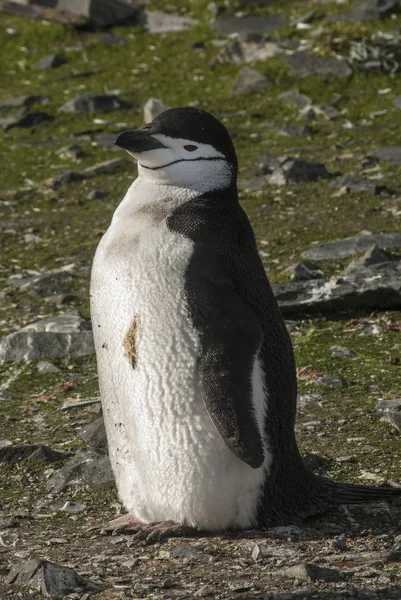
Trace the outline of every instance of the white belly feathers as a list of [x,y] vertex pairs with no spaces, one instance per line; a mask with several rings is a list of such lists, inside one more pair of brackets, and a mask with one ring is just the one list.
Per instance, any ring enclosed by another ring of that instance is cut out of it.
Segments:
[[[100,389],[111,462],[121,500],[132,515],[145,523],[170,520],[208,530],[249,527],[255,524],[258,502],[268,463],[258,469],[253,469],[235,457],[226,446],[210,419],[199,393],[196,365],[200,346],[199,337],[190,320],[185,299],[185,272],[193,251],[193,241],[168,229],[163,210],[147,212],[146,205],[137,206],[136,198],[146,199],[146,193],[134,184],[117,211],[110,227],[99,245],[93,265],[91,288],[92,315],[97,357]],[[255,409],[263,432],[264,406],[263,373],[256,359],[253,377]]]

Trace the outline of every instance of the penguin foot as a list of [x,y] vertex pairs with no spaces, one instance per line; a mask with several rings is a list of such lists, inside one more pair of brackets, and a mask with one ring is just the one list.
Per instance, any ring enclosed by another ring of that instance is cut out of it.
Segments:
[[170,521],[162,522],[150,524],[140,524],[140,528],[127,543],[127,547],[131,547],[137,545],[142,542],[146,545],[148,545],[175,537],[191,536],[198,535],[199,531],[193,527],[186,525],[174,523]]

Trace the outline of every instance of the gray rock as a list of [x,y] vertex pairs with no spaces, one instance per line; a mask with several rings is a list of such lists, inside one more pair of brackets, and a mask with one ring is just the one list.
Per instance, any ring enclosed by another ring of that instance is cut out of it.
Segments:
[[312,98],[304,94],[300,91],[298,87],[294,87],[287,91],[278,95],[277,99],[290,104],[294,104],[298,106],[303,107],[310,106],[312,103]]
[[53,374],[61,372],[61,370],[57,367],[51,363],[47,361],[40,361],[37,365],[37,369],[40,374]]
[[396,399],[388,400],[381,400],[377,403],[376,408],[377,411],[382,414],[381,420],[388,423],[400,433],[401,433],[401,398]]
[[[378,149],[374,151],[373,156],[381,160],[385,160],[389,162],[390,166],[401,166],[401,146],[387,146]],[[401,102],[400,103],[400,109],[401,107]],[[401,101],[401,96],[399,100]]]
[[344,533],[330,541],[330,546],[336,550],[339,551],[345,551],[347,548],[347,544],[348,538],[346,533]]
[[303,394],[298,396],[297,400],[297,404],[299,407],[318,406],[322,406],[321,402],[323,397],[319,394],[311,393],[313,394]]
[[394,100],[393,102],[395,107],[401,109],[401,96],[397,96]]
[[314,279],[318,279],[322,277],[322,273],[319,267],[313,263],[309,261],[302,261],[304,262],[294,264],[285,269],[285,273],[289,274],[292,280],[297,281],[304,281]]
[[137,8],[133,5],[121,0],[58,0],[56,7],[57,10],[81,16],[82,15],[93,25],[100,28],[105,27],[109,27],[132,20],[137,19],[139,13]]
[[329,74],[338,77],[344,77],[352,74],[352,70],[346,61],[338,59],[334,57],[323,57],[311,54],[306,51],[298,51],[290,55],[286,55],[286,59],[293,75],[303,77],[312,74],[326,75]]
[[274,82],[261,72],[250,67],[244,67],[240,72],[232,87],[232,94],[235,96],[255,92],[260,92],[267,88],[272,86]]
[[267,60],[282,51],[276,43],[262,41],[264,42],[248,41],[250,42],[236,40],[223,48],[212,62],[223,63],[241,64]]
[[316,565],[308,563],[302,563],[283,570],[282,574],[287,577],[296,579],[300,581],[340,581],[344,579],[344,573],[343,573],[337,569],[327,568],[320,567]]
[[29,128],[44,124],[45,123],[49,123],[53,121],[54,117],[44,112],[31,112],[14,121],[10,123],[5,126],[5,130],[8,131],[13,128]]
[[275,168],[269,177],[269,184],[282,185],[316,181],[322,178],[328,178],[332,176],[330,174],[323,163],[314,163],[298,158],[286,157],[279,166]]
[[344,271],[343,275],[347,276],[359,271],[361,267],[366,267],[372,265],[380,264],[389,262],[391,258],[390,254],[375,244],[374,244],[361,256],[351,262]]
[[80,450],[74,457],[55,474],[49,479],[46,485],[47,490],[52,493],[60,493],[68,489],[81,489],[86,486],[103,489],[109,489],[115,486],[114,478],[108,456],[98,453],[93,450]]
[[9,445],[0,448],[0,462],[5,462],[10,464],[14,464],[24,460],[42,460],[49,463],[67,458],[73,455],[69,452],[58,452],[43,444],[34,444],[20,445],[14,444],[13,445]]
[[27,291],[29,294],[34,296],[39,295],[48,295],[59,294],[64,291],[62,285],[75,279],[79,279],[79,277],[70,271],[66,270],[55,271],[31,277],[27,277],[11,276],[7,282],[10,286],[18,288],[22,291]]
[[36,68],[42,70],[53,69],[58,67],[66,63],[67,59],[65,55],[61,53],[55,53],[46,56],[39,60],[35,65]]
[[149,123],[160,114],[169,108],[169,107],[164,104],[160,99],[152,97],[145,103],[143,111],[144,115],[144,122]]
[[116,151],[120,150],[114,145],[117,135],[114,133],[104,132],[94,133],[93,137],[94,145],[100,146],[104,148],[111,149]]
[[104,33],[100,36],[100,41],[106,46],[123,46],[128,44],[128,40],[125,38],[112,32],[113,31],[109,31]]
[[311,136],[314,132],[309,126],[305,125],[290,125],[288,126],[284,126],[278,129],[278,134],[285,136]]
[[184,31],[197,24],[198,21],[189,17],[173,14],[166,13],[159,11],[150,11],[146,10],[142,12],[141,17],[140,24],[147,29],[148,33],[156,34],[176,32]]
[[331,355],[336,358],[356,358],[356,354],[349,349],[343,346],[339,346],[335,345],[330,347]]
[[73,145],[65,146],[63,147],[58,150],[57,149],[57,153],[62,159],[67,158],[71,159],[75,161],[80,158],[86,154],[80,146],[76,144],[71,144]]
[[32,105],[36,103],[41,104],[45,104],[49,102],[49,98],[38,95],[28,95],[24,96],[21,96],[3,99],[0,100],[0,109],[7,108],[13,108],[24,107],[28,108]]
[[329,465],[329,461],[323,457],[316,454],[311,453],[303,456],[302,459],[305,466],[308,470],[320,475],[324,475],[327,470]]
[[385,233],[381,234],[361,233],[361,234],[312,248],[301,253],[302,258],[314,260],[324,260],[343,259],[358,253],[366,251],[374,245],[382,249],[401,248],[401,233]]
[[87,168],[82,171],[82,175],[86,178],[99,175],[108,174],[112,174],[116,172],[130,164],[128,160],[117,158],[98,163]]
[[132,104],[122,100],[115,93],[111,93],[107,94],[86,94],[74,97],[67,101],[64,105],[59,108],[59,111],[76,114],[88,114],[100,111],[110,111],[122,109],[132,108]]
[[337,178],[330,183],[330,187],[335,188],[342,188],[350,192],[364,192],[368,193],[372,195],[379,195],[385,193],[391,193],[387,186],[381,183],[371,180],[361,180],[353,178],[346,176],[342,176]]
[[401,433],[401,412],[397,411],[385,411],[382,416],[381,420],[389,424],[399,433]]
[[321,377],[317,378],[315,383],[320,386],[329,387],[347,387],[352,385],[352,382],[341,376],[333,376],[329,377]]
[[329,280],[325,279],[272,285],[273,291],[281,309],[284,314],[293,314],[302,311],[310,312],[319,311],[356,310],[397,309],[401,308],[401,262],[386,263],[386,268],[381,264],[364,268],[348,277],[335,277]]
[[305,539],[303,533],[303,529],[296,525],[288,525],[286,526],[279,526],[273,527],[268,529],[268,537],[275,538],[287,541],[297,541],[303,539]]
[[110,193],[106,191],[101,189],[97,189],[93,190],[87,194],[87,198],[88,200],[92,200],[101,199],[107,197],[109,194]]
[[57,189],[62,186],[80,181],[86,178],[80,173],[73,171],[67,171],[53,178],[50,178],[45,181],[45,185],[53,189]]
[[47,332],[22,331],[10,334],[0,341],[0,362],[19,362],[23,361],[32,362],[41,360],[47,358],[51,359],[74,358],[94,354],[95,351],[93,339],[93,335],[91,331],[84,331],[77,333],[61,333]]
[[102,416],[94,421],[88,424],[83,426],[78,432],[79,437],[84,441],[90,446],[103,453],[107,453],[108,449],[106,433],[103,418]]
[[103,590],[107,586],[83,580],[73,569],[45,560],[31,559],[33,560],[26,560],[18,564],[11,569],[6,579],[6,583],[11,584],[25,584],[35,589],[39,588],[42,594],[54,598],[58,598],[63,597],[76,591],[90,591],[97,592]]
[[203,551],[198,547],[191,544],[183,544],[172,549],[169,553],[172,558],[181,559],[186,559],[192,562],[194,561],[202,563],[210,563],[211,556]]
[[366,21],[377,20],[386,17],[394,12],[398,12],[400,8],[399,0],[360,0],[358,5],[352,14],[352,20],[361,21]]
[[51,317],[47,317],[34,322],[19,330],[22,331],[49,332],[59,333],[71,333],[87,331],[91,331],[92,327],[90,321],[82,318],[76,313],[65,313],[67,314]]
[[220,35],[229,37],[236,34],[242,37],[257,34],[267,34],[277,30],[286,25],[286,18],[282,15],[274,15],[264,17],[260,16],[226,17],[220,17],[215,20],[215,25]]

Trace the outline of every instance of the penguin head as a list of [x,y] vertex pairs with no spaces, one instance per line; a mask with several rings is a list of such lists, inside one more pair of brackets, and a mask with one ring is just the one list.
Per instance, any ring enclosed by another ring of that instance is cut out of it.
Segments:
[[181,187],[187,187],[202,191],[225,188],[236,182],[237,172],[237,158],[231,138],[225,126],[208,112],[192,107],[181,107],[167,110],[159,115],[150,123],[138,129],[124,132],[118,135],[115,144],[124,149],[138,161],[138,176],[159,183]]

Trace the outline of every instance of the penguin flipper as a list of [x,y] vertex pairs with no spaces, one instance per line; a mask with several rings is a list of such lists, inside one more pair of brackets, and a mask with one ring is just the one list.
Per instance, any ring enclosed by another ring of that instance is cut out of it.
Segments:
[[197,289],[202,296],[197,300],[202,303],[203,322],[209,324],[201,329],[201,350],[197,366],[202,399],[213,422],[226,445],[238,458],[254,468],[262,466],[265,454],[260,428],[257,421],[253,399],[253,388],[252,379],[255,360],[262,343],[262,331],[258,317],[234,290],[224,286],[215,286],[210,282],[205,282]]

